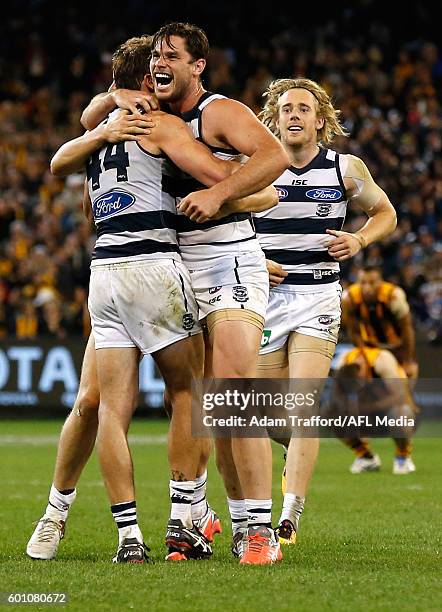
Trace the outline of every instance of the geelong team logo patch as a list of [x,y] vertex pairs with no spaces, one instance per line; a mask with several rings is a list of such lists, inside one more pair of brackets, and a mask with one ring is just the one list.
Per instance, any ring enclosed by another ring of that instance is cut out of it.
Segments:
[[186,313],[183,315],[182,322],[182,326],[185,331],[189,331],[192,330],[195,324],[195,321],[192,313]]
[[245,286],[237,285],[232,288],[233,299],[238,302],[243,303],[248,301],[249,300],[248,291],[246,287]]
[[94,220],[100,220],[109,217],[130,207],[135,203],[135,197],[130,193],[120,190],[113,190],[104,194],[95,200],[92,205]]
[[317,216],[324,217],[328,216],[330,213],[332,208],[332,204],[330,203],[325,202],[323,203],[319,203],[317,204],[316,213]]

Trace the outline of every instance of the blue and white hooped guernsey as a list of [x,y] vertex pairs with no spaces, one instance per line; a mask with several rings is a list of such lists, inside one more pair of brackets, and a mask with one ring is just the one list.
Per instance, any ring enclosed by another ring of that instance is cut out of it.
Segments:
[[327,253],[327,245],[334,237],[326,233],[326,229],[341,230],[345,220],[347,204],[346,191],[343,180],[343,171],[347,166],[347,159],[330,149],[321,148],[317,156],[303,168],[289,167],[274,183],[279,195],[279,205],[253,216],[260,244],[267,258],[281,264],[288,274],[282,285],[308,286],[312,290],[339,281],[339,264]]
[[[89,160],[87,167],[88,187],[97,234],[97,238],[92,257],[91,266],[126,261],[166,258],[180,260],[176,231],[176,211],[174,198],[162,189],[165,177],[177,172],[168,159],[161,155],[155,155],[145,151],[136,141],[127,141],[116,144],[109,144],[94,153]],[[111,121],[120,112],[116,109],[107,120]]]
[[[216,262],[218,258],[224,255],[234,255],[244,252],[261,251],[256,235],[251,213],[235,213],[221,219],[198,224],[179,212],[176,221],[180,250],[183,260],[190,269],[202,269]],[[221,159],[245,162],[247,158],[235,149],[228,149],[218,148],[205,143],[203,135],[203,111],[207,105],[216,100],[225,99],[222,95],[205,92],[194,107],[180,116],[188,124],[196,139],[207,145],[214,155]],[[207,187],[182,172],[180,177],[171,177],[166,179],[163,188],[176,199],[177,203],[189,193]]]

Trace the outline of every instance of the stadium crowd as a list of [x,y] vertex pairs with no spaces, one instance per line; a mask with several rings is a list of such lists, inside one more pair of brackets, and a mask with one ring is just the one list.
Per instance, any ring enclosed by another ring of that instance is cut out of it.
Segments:
[[[399,283],[407,292],[417,326],[433,341],[442,341],[442,59],[439,48],[428,39],[394,40],[388,27],[376,22],[361,35],[354,35],[354,15],[344,13],[340,22],[331,20],[309,32],[287,28],[278,22],[279,32],[266,39],[258,28],[240,37],[241,23],[227,23],[225,44],[216,29],[217,11],[209,18],[203,17],[198,23],[206,27],[213,44],[205,88],[239,99],[258,113],[263,102],[262,93],[273,78],[303,75],[318,81],[332,93],[351,138],[338,138],[335,148],[363,157],[378,184],[386,191],[398,212],[398,227],[390,238],[369,248],[343,267],[343,283],[353,282],[358,268],[364,263],[382,267],[386,279]],[[92,95],[107,89],[111,81],[110,62],[112,49],[127,37],[153,31],[158,15],[140,31],[102,25],[92,33],[75,20],[54,28],[55,38],[45,38],[45,25],[17,20],[8,26],[20,42],[13,50],[2,40],[0,98],[0,337],[8,335],[29,339],[42,334],[58,338],[89,333],[88,315],[84,306],[88,288],[90,255],[95,238],[81,211],[84,178],[78,174],[61,181],[50,174],[49,159],[64,141],[81,134],[80,115]],[[353,232],[363,221],[351,206],[346,227]]]

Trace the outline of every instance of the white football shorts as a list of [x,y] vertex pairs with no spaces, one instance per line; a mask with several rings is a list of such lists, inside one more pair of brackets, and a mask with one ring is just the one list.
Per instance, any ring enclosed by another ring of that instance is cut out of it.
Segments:
[[264,318],[268,302],[269,288],[269,280],[264,253],[260,250],[233,256],[221,256],[216,263],[202,270],[190,270],[191,283],[199,309],[199,320],[205,319],[207,315],[217,310],[232,309],[245,309],[256,313]]
[[270,293],[261,346],[260,354],[267,354],[282,348],[288,340],[290,334],[294,332],[331,341],[337,343],[341,317],[341,301],[342,289],[339,283],[333,283],[332,285],[323,289],[309,292],[297,290],[296,285],[285,285],[272,289]]
[[102,264],[91,267],[90,290],[88,302],[96,348],[138,347],[143,354],[149,354],[187,337],[202,332],[198,320],[198,309],[191,287],[189,274],[182,262],[166,259],[160,259]]

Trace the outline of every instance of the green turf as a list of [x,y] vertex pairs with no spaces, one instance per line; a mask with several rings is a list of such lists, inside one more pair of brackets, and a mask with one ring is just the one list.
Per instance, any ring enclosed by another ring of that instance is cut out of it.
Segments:
[[[57,560],[50,562],[30,561],[24,552],[35,521],[45,508],[56,449],[54,441],[61,422],[0,422],[0,471],[1,493],[0,551],[0,592],[68,592],[68,610],[91,610],[211,611],[348,610],[356,611],[369,610],[441,610],[442,453],[440,438],[421,438],[416,441],[414,457],[418,470],[416,474],[401,477],[391,475],[392,447],[391,440],[375,440],[374,445],[384,462],[381,473],[353,476],[347,471],[352,455],[336,440],[323,440],[319,461],[302,521],[299,544],[284,550],[284,562],[274,567],[243,567],[230,555],[227,510],[219,477],[211,464],[208,494],[211,503],[224,520],[225,533],[216,541],[213,559],[204,562],[164,563],[163,539],[168,512],[168,473],[165,441],[166,423],[137,420],[130,431],[137,436],[133,449],[138,493],[139,519],[156,564],[149,566],[115,566],[109,562],[116,549],[116,535],[95,456],[87,467],[79,487],[79,494],[69,518],[66,539],[62,542]],[[279,478],[282,462],[281,450],[275,446],[275,520],[280,509]],[[11,606],[15,609],[48,609],[44,606]],[[153,436],[147,444],[138,436]]]

